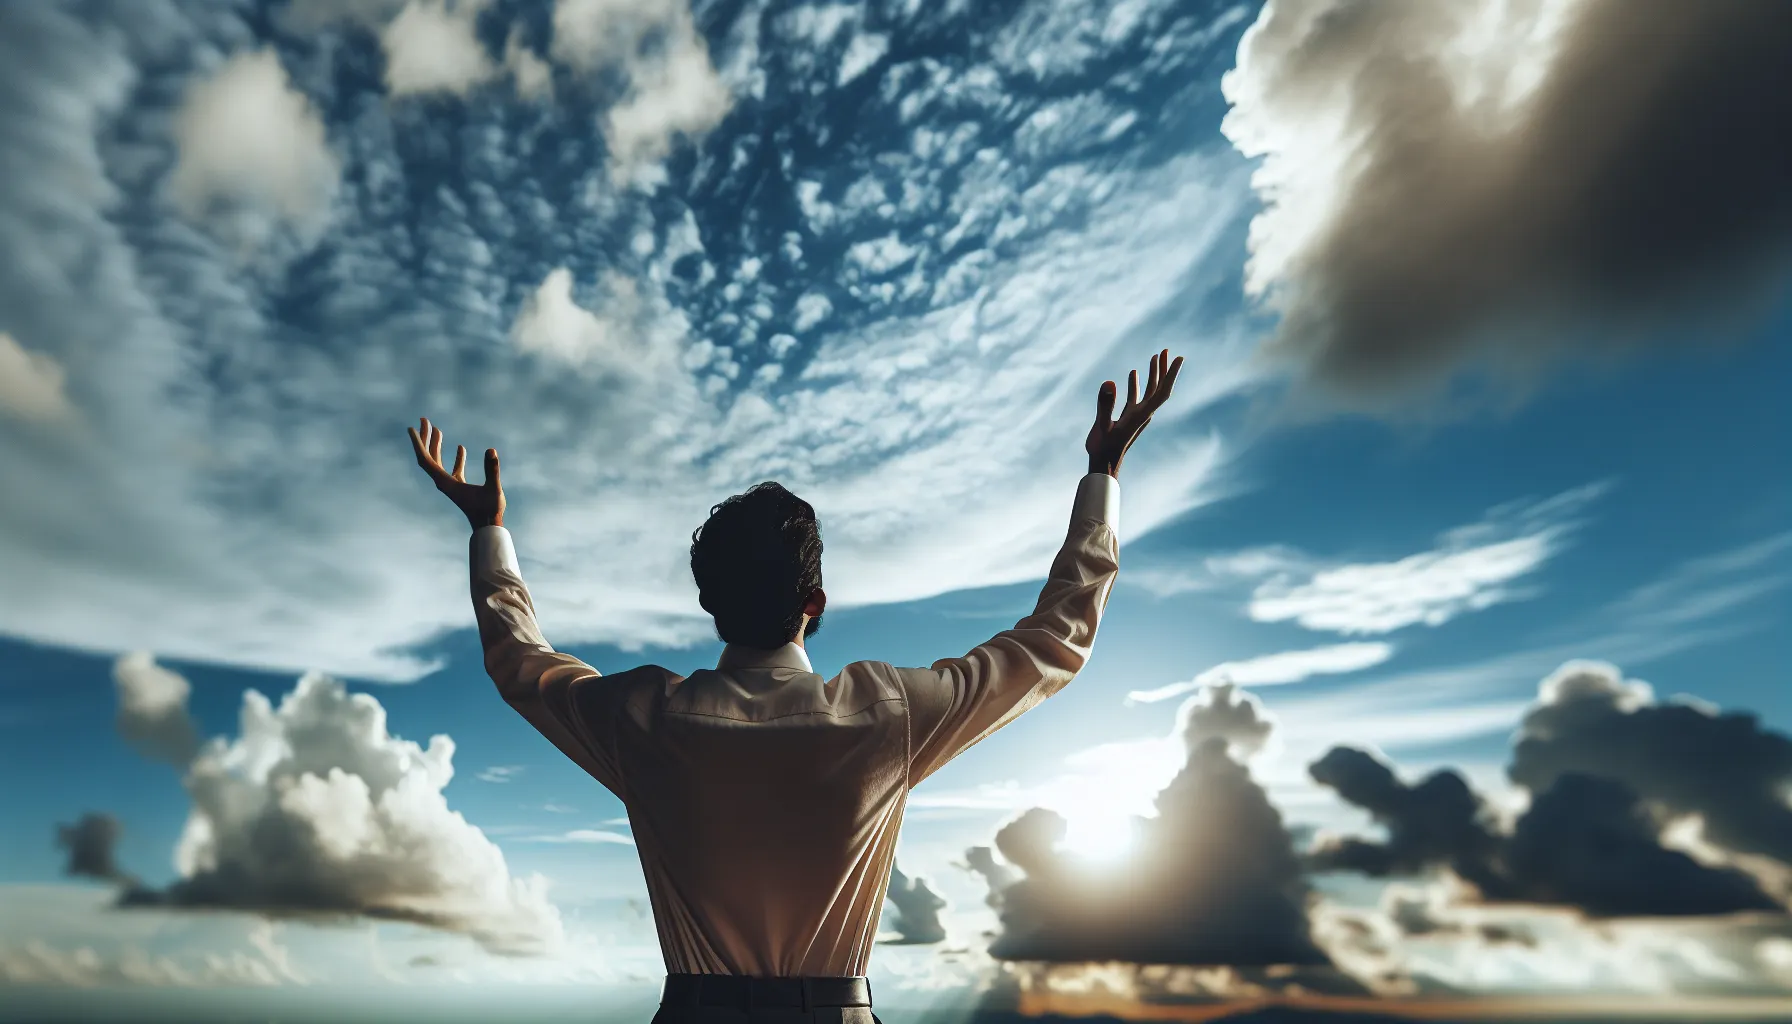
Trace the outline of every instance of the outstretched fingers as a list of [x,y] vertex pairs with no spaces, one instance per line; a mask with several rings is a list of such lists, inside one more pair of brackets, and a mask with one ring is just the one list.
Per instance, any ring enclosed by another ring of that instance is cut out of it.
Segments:
[[466,448],[462,445],[457,445],[455,462],[450,475],[452,479],[458,482],[465,482],[464,472],[466,456]]
[[1170,396],[1175,382],[1183,363],[1183,357],[1179,356],[1175,358],[1173,362],[1168,361],[1167,349],[1164,355],[1167,365],[1162,371],[1158,386],[1154,391],[1153,399],[1154,405],[1161,406]]
[[495,448],[487,448],[485,455],[485,466],[486,486],[494,490],[501,490],[499,462],[498,454]]
[[1117,389],[1114,381],[1105,381],[1098,391],[1096,422],[1098,426],[1104,429],[1111,424],[1114,406],[1116,401]]
[[443,471],[439,461],[430,455],[426,438],[427,430],[426,426],[424,433],[420,433],[418,428],[412,427],[408,431],[419,465],[434,478],[442,475]]

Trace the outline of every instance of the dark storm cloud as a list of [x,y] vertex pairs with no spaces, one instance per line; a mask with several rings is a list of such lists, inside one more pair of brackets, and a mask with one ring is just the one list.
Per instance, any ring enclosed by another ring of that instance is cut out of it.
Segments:
[[1792,868],[1792,739],[1764,729],[1754,714],[1710,710],[1688,703],[1657,703],[1648,684],[1625,679],[1615,665],[1572,660],[1545,678],[1518,731],[1508,775],[1532,794],[1529,806],[1506,831],[1458,773],[1445,769],[1409,786],[1386,764],[1364,751],[1339,746],[1310,766],[1311,777],[1367,812],[1387,830],[1385,840],[1327,837],[1311,853],[1315,866],[1385,877],[1445,868],[1475,888],[1485,901],[1565,905],[1599,917],[1717,914],[1784,909],[1754,875],[1732,867],[1706,864],[1662,843],[1663,828],[1672,821],[1696,815],[1705,841],[1733,854],[1753,854]]
[[988,846],[978,846],[967,849],[964,860],[959,866],[981,877],[989,890],[985,902],[992,907],[999,906],[1001,893],[1020,878],[1019,874],[1007,865],[996,859],[994,851]]
[[894,919],[887,922],[897,933],[897,938],[890,940],[893,944],[930,944],[944,941],[946,934],[938,912],[947,906],[946,901],[931,890],[922,878],[910,878],[893,866],[886,898],[896,911]]
[[1256,183],[1267,208],[1253,225],[1250,281],[1283,315],[1271,351],[1302,363],[1320,383],[1368,401],[1466,362],[1513,370],[1605,341],[1641,338],[1664,317],[1703,307],[1782,295],[1792,224],[1792,5],[1754,0],[1576,0],[1567,4],[1407,3],[1272,0],[1244,39],[1223,87],[1232,108],[1223,130],[1246,155],[1267,157]]
[[123,830],[119,821],[110,815],[101,813],[87,813],[71,825],[57,825],[56,842],[67,854],[65,873],[72,876],[92,878],[112,882],[129,882],[131,878],[120,869],[115,858],[116,846]]
[[1323,841],[1311,856],[1320,870],[1351,870],[1377,877],[1417,874],[1431,868],[1446,868],[1475,888],[1483,900],[1569,906],[1596,917],[1708,915],[1781,908],[1749,874],[1731,868],[1708,866],[1662,844],[1659,824],[1635,793],[1618,780],[1566,773],[1537,795],[1509,834],[1492,830],[1483,803],[1455,772],[1439,771],[1412,787],[1397,779],[1390,768],[1359,749],[1335,748],[1310,768],[1313,778],[1369,813],[1388,830],[1383,842],[1351,838]]
[[[1139,843],[1133,860],[1112,871],[1090,872],[1058,847],[1067,825],[1055,812],[1034,808],[1004,826],[994,845],[1024,876],[993,893],[1003,929],[989,949],[999,959],[1062,962],[1118,960],[1145,964],[1330,965],[1311,938],[1301,861],[1280,815],[1244,765],[1227,754],[1228,740],[1260,744],[1268,730],[1251,700],[1235,704],[1231,687],[1205,690],[1184,713],[1185,732],[1197,737],[1184,768],[1157,797],[1157,817],[1136,822]],[[966,860],[993,878],[993,860],[972,850]]]
[[1325,870],[1350,870],[1378,877],[1418,873],[1430,867],[1443,866],[1481,888],[1496,884],[1487,871],[1501,840],[1493,831],[1488,809],[1459,774],[1451,770],[1436,771],[1414,786],[1401,782],[1390,766],[1359,749],[1337,746],[1308,768],[1315,781],[1336,791],[1343,800],[1367,811],[1388,833],[1381,843],[1348,837],[1323,837],[1312,852],[1314,863]]
[[1235,754],[1245,757],[1253,755],[1262,749],[1273,729],[1273,722],[1265,716],[1260,702],[1254,696],[1239,690],[1233,683],[1206,686],[1197,697],[1185,704],[1181,710],[1181,733],[1188,748],[1196,749],[1209,738],[1217,738],[1226,743]]
[[1626,681],[1615,667],[1594,661],[1569,663],[1543,683],[1540,700],[1524,717],[1508,774],[1514,782],[1536,792],[1569,773],[1582,773],[1620,780],[1639,796],[1675,814],[1697,814],[1706,840],[1737,853],[1757,854],[1792,865],[1792,737],[1765,729],[1755,714],[1737,711],[1717,713],[1687,703],[1656,703],[1645,685]]

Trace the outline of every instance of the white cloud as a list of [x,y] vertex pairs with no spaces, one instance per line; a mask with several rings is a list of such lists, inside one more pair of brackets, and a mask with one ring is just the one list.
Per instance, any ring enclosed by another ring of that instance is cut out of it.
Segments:
[[[190,218],[210,221],[243,203],[252,206],[251,214],[272,214],[308,235],[322,229],[339,186],[340,162],[327,143],[323,122],[307,97],[292,87],[276,52],[270,49],[238,53],[208,76],[191,84],[173,125],[180,158],[168,183],[173,199]],[[263,240],[269,228],[238,216],[230,229],[240,233],[238,241],[252,245]]]
[[1771,974],[1781,979],[1787,983],[1792,985],[1792,939],[1781,937],[1772,937],[1761,940],[1756,947],[1756,956],[1764,968]]
[[138,946],[126,946],[114,951],[102,952],[90,946],[62,948],[35,939],[18,946],[0,945],[0,982],[12,985],[86,988],[120,986],[207,988],[226,986],[272,987],[290,980],[283,972],[284,965],[242,950],[181,957],[155,955]]
[[787,334],[777,334],[768,339],[768,346],[774,358],[782,359],[798,345],[794,336]]
[[551,271],[536,290],[525,300],[511,329],[511,341],[522,351],[542,354],[562,363],[602,371],[625,372],[647,354],[635,328],[642,311],[633,281],[616,274],[607,275],[603,281],[605,296],[603,315],[578,305],[572,297],[572,272],[562,266]]
[[809,293],[799,297],[796,303],[793,326],[796,331],[806,332],[827,318],[832,312],[832,303],[826,296],[815,293]]
[[1436,627],[1465,612],[1481,610],[1518,596],[1506,583],[1537,570],[1551,554],[1551,536],[1533,535],[1459,551],[1428,551],[1389,563],[1350,564],[1317,572],[1306,582],[1270,581],[1258,587],[1248,609],[1253,620],[1271,622],[1293,619],[1309,629],[1334,631],[1348,634],[1383,633],[1419,623]]
[[73,412],[65,390],[65,372],[58,362],[47,354],[26,349],[7,333],[0,330],[0,414],[23,420],[41,422],[59,420]]
[[[899,235],[893,232],[885,236],[853,244],[847,251],[847,259],[855,264],[867,274],[878,275],[889,273],[914,259],[918,251],[915,247],[904,244]],[[798,330],[806,329],[799,325]]]
[[822,47],[831,43],[840,32],[859,17],[859,11],[851,5],[845,4],[809,5],[795,8],[780,18],[780,25],[785,35],[795,41],[807,44],[812,47]]
[[843,56],[836,83],[843,86],[857,78],[884,56],[889,47],[889,38],[885,34],[865,33],[854,37]]
[[453,775],[454,742],[445,735],[433,736],[427,748],[388,733],[384,708],[369,694],[350,694],[341,683],[316,673],[303,676],[277,707],[258,691],[245,691],[237,738],[211,740],[188,765],[184,782],[193,805],[174,854],[179,880],[149,901],[153,905],[246,910],[275,915],[358,914],[406,920],[469,934],[490,951],[503,954],[537,953],[555,948],[563,934],[558,910],[547,900],[544,877],[513,878],[499,848],[447,804],[443,792]]
[[1305,628],[1351,634],[1386,633],[1416,624],[1439,626],[1462,614],[1531,596],[1517,581],[1534,573],[1565,547],[1585,507],[1605,491],[1607,483],[1594,483],[1543,500],[1514,502],[1492,509],[1482,521],[1446,532],[1433,549],[1387,562],[1328,563],[1288,548],[1259,548],[1210,557],[1195,571],[1179,571],[1172,566],[1145,570],[1138,583],[1163,594],[1214,587],[1229,578],[1261,578],[1251,595],[1247,613],[1260,622],[1296,621]]
[[391,96],[444,91],[462,95],[492,78],[499,72],[476,34],[475,20],[486,0],[411,0],[382,31],[380,36],[386,59],[385,81]]
[[1375,666],[1387,660],[1393,653],[1392,645],[1382,642],[1357,642],[1269,654],[1239,661],[1229,661],[1205,670],[1189,681],[1175,683],[1145,691],[1131,691],[1126,698],[1127,703],[1150,703],[1164,700],[1208,686],[1228,683],[1250,686],[1274,685],[1299,682],[1317,674],[1349,673]]
[[119,699],[118,726],[122,735],[145,754],[184,769],[199,749],[199,730],[186,709],[191,688],[185,677],[156,663],[149,652],[136,652],[119,657],[114,664],[113,673]]
[[519,94],[526,98],[552,97],[552,67],[521,41],[520,31],[514,29],[507,39],[504,60],[506,67],[512,74]]
[[[611,154],[611,178],[625,182],[668,154],[675,136],[698,137],[717,125],[729,109],[733,98],[711,63],[706,43],[697,32],[686,0],[555,0],[553,56],[587,72],[606,65],[620,67],[632,82],[628,94],[605,113],[602,126]],[[642,45],[655,36],[657,40],[651,48]]]
[[599,844],[618,845],[634,845],[634,840],[631,835],[599,829],[574,829],[566,832],[525,837],[523,841],[549,843]]
[[476,776],[480,781],[491,783],[506,783],[512,781],[525,770],[523,765],[493,765],[481,770]]

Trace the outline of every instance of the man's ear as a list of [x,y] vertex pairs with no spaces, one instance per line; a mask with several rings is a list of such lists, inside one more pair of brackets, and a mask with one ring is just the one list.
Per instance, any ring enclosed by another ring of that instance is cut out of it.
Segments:
[[801,612],[812,618],[818,618],[824,613],[826,605],[826,595],[824,590],[817,588],[811,591],[808,599]]

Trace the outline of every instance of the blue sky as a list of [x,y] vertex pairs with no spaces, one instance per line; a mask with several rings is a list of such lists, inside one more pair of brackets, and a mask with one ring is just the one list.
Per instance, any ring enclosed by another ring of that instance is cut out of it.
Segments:
[[[862,658],[920,665],[965,651],[1029,611],[1076,487],[1093,391],[1168,346],[1188,358],[1179,385],[1122,473],[1122,568],[1091,663],[1070,688],[916,790],[898,860],[948,898],[946,944],[879,947],[873,969],[891,1006],[973,1001],[988,972],[986,885],[955,863],[1029,806],[1062,811],[1073,848],[1096,858],[1184,763],[1177,717],[1200,683],[1240,682],[1276,722],[1250,770],[1296,830],[1373,831],[1369,816],[1310,779],[1305,767],[1336,743],[1378,750],[1406,776],[1454,765],[1495,805],[1516,814],[1526,795],[1504,776],[1514,736],[1546,677],[1576,658],[1792,733],[1787,581],[1792,568],[1792,308],[1740,294],[1650,320],[1650,345],[1594,346],[1622,318],[1595,304],[1558,319],[1483,315],[1433,362],[1385,368],[1401,387],[1367,394],[1321,359],[1289,359],[1289,326],[1314,317],[1299,271],[1330,251],[1266,212],[1294,206],[1241,150],[1253,81],[1222,92],[1257,7],[1185,3],[780,5],[746,2],[553,5],[301,2],[11,7],[0,13],[0,152],[12,183],[0,198],[0,575],[0,952],[0,978],[48,1005],[76,1006],[70,988],[176,987],[219,1008],[261,986],[283,1007],[320,1006],[361,984],[414,1009],[418,982],[454,978],[476,1003],[537,979],[623,1001],[648,990],[661,968],[621,804],[559,756],[490,692],[466,605],[463,527],[414,467],[402,429],[427,414],[457,443],[503,451],[510,524],[549,639],[607,672],[650,661],[688,672],[720,653],[687,575],[688,536],[710,504],[761,479],[778,478],[818,507],[831,608],[809,651],[823,674]],[[483,837],[443,839],[446,859],[496,846],[507,883],[539,874],[566,946],[542,957],[497,956],[477,930],[105,909],[106,888],[66,877],[55,827],[101,811],[123,824],[116,861],[152,888],[173,883],[191,802],[177,770],[121,739],[116,659],[135,650],[179,673],[202,736],[238,739],[245,690],[279,701],[309,671],[376,699],[395,738],[453,737],[446,805]],[[1792,969],[1784,924],[1591,929],[1530,906],[1446,906],[1528,922],[1534,946],[1397,947],[1395,966],[1462,991],[1786,992]],[[1313,920],[1388,907],[1381,880],[1325,876]]]

